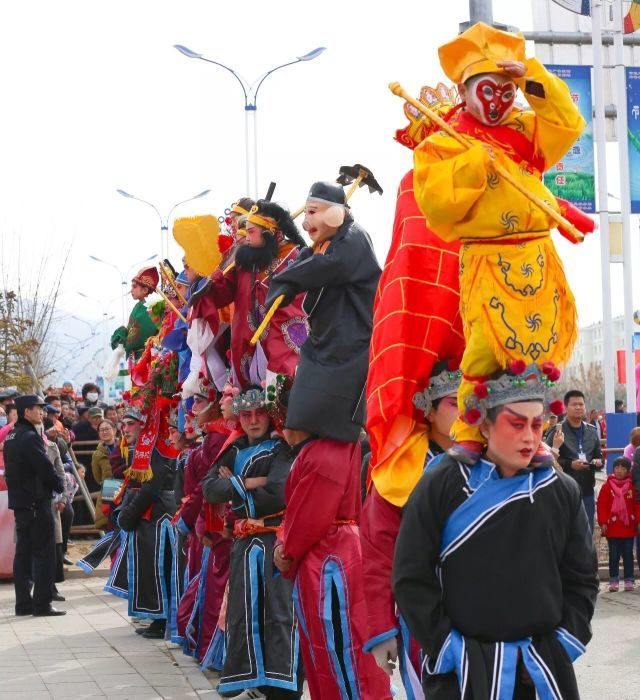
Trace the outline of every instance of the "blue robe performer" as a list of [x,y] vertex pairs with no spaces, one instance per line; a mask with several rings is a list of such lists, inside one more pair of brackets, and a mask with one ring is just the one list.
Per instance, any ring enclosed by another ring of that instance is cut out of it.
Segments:
[[236,518],[230,568],[228,600],[226,615],[226,655],[218,689],[222,695],[257,687],[269,698],[299,698],[302,693],[302,676],[299,672],[299,642],[293,604],[293,583],[279,576],[273,564],[273,551],[285,504],[284,491],[292,462],[288,446],[279,438],[270,436],[270,420],[266,412],[264,394],[261,389],[251,387],[233,399],[233,411],[239,418],[245,435],[237,439],[224,451],[203,483],[203,493],[208,503],[231,503]]
[[486,451],[476,465],[468,466],[449,455],[422,477],[406,503],[396,546],[393,573],[395,599],[412,635],[420,644],[425,655],[422,682],[428,700],[485,700],[507,698],[553,700],[580,700],[572,662],[583,653],[592,633],[590,624],[598,590],[596,553],[577,485],[571,478],[533,459],[542,440],[545,396],[558,373],[553,363],[545,362],[541,367],[515,362],[511,369],[479,384],[467,401],[465,418],[478,425],[487,441]]

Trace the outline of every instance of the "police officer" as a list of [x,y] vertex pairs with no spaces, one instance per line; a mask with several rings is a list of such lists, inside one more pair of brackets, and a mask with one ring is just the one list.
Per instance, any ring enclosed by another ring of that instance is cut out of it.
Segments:
[[[51,501],[54,491],[62,494],[64,485],[47,456],[41,432],[44,414],[44,403],[37,395],[25,395],[15,399],[18,416],[17,424],[4,442],[5,474],[8,490],[9,508],[14,511],[16,530],[16,548],[13,570],[16,599],[15,614],[20,615],[53,616],[66,614],[66,611],[58,610],[51,606],[55,572],[55,540]],[[30,589],[33,582],[33,597]]]

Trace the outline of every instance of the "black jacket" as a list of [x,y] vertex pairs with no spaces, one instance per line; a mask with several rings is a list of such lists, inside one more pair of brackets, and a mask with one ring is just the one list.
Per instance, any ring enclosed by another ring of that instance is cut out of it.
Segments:
[[324,254],[312,255],[310,251],[303,251],[297,260],[271,280],[266,306],[282,293],[289,302],[297,294],[307,292],[303,307],[308,316],[310,333],[301,350],[301,356],[288,406],[287,427],[299,429],[325,438],[351,442],[357,440],[364,421],[364,389],[368,368],[369,347],[373,322],[373,303],[381,272],[368,234],[349,216],[332,239]]
[[7,437],[4,444],[5,473],[8,491],[9,508],[15,510],[25,508],[32,508],[39,502],[50,501],[53,492],[62,493],[64,489],[64,482],[56,473],[54,466],[47,455],[43,439],[32,424],[23,419],[19,419],[14,428]]
[[135,529],[151,505],[151,520],[156,521],[166,514],[173,516],[177,507],[173,488],[175,475],[176,464],[174,459],[164,458],[154,449],[151,458],[151,463],[153,475],[151,479],[142,483],[131,481],[126,490],[117,517],[117,522],[122,530],[131,531]]
[[[570,476],[578,483],[583,497],[593,495],[595,487],[595,471],[603,468],[602,466],[597,468],[592,466],[587,469],[575,471],[571,467],[571,462],[579,458],[579,449],[577,433],[566,420],[561,423],[565,439],[559,450],[558,462],[566,474]],[[603,459],[601,446],[597,431],[594,426],[583,421],[582,426],[582,446],[586,457],[586,461],[590,462],[595,459]],[[557,426],[550,431],[544,440],[551,447]]]
[[440,566],[440,544],[444,526],[451,513],[467,500],[469,491],[468,470],[446,455],[439,464],[420,479],[405,506],[395,551],[393,571],[393,589],[398,606],[413,636],[431,658],[435,659],[452,627],[465,636],[484,642],[512,641],[539,634],[547,635],[562,626],[585,645],[591,638],[590,624],[598,589],[596,553],[578,488],[572,479],[558,471],[546,486],[527,497],[516,500],[499,509]]
[[[293,458],[289,446],[281,440],[275,441],[268,434],[264,439],[250,446],[245,435],[232,443],[214,464],[202,483],[203,496],[208,503],[225,503],[230,501],[235,514],[240,518],[264,518],[281,512],[285,506],[285,487],[290,471]],[[267,485],[247,491],[244,485],[244,479],[253,477],[268,477]],[[224,466],[234,472],[234,468],[241,465],[243,470],[232,479],[222,478],[219,475],[220,468]],[[276,519],[280,522],[281,516]]]

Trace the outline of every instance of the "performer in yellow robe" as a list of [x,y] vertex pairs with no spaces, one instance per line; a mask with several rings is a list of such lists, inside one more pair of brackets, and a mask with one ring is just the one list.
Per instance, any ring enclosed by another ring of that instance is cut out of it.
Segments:
[[[442,130],[426,138],[414,152],[414,188],[416,199],[432,230],[446,241],[461,240],[460,267],[461,309],[466,345],[461,365],[464,377],[458,396],[460,416],[451,430],[457,444],[453,449],[458,457],[471,463],[477,459],[483,441],[473,412],[465,412],[465,401],[478,382],[515,361],[542,363],[549,359],[562,366],[569,360],[576,338],[576,307],[561,263],[550,236],[551,217],[496,173],[491,161],[499,163],[528,190],[561,212],[561,205],[543,183],[540,174],[564,156],[581,133],[585,123],[565,83],[551,73],[536,59],[526,59],[524,38],[478,23],[438,50],[444,73],[457,84],[464,106],[448,115],[449,124],[471,144],[469,149]],[[531,109],[521,109],[514,105],[517,88],[521,89]]]

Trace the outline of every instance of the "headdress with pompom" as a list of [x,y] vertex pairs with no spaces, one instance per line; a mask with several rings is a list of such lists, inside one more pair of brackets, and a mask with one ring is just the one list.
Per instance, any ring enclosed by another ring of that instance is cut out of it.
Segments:
[[551,412],[557,415],[563,411],[562,402],[551,398],[552,389],[560,378],[560,369],[550,360],[539,365],[533,362],[527,366],[521,359],[512,362],[508,370],[502,372],[493,378],[476,384],[472,393],[466,398],[464,417],[465,422],[471,425],[479,425],[486,417],[489,409],[511,403],[530,401],[542,401]]
[[243,411],[260,409],[265,407],[266,403],[264,390],[252,388],[244,391],[238,395],[233,397],[232,402],[232,412],[237,416]]
[[[462,372],[458,367],[458,362],[451,360],[436,363],[428,385],[422,392],[415,393],[413,397],[413,403],[415,407],[424,412],[425,417],[432,408],[433,402],[444,397],[457,393],[459,387],[463,376]],[[443,370],[442,365],[446,365]]]

